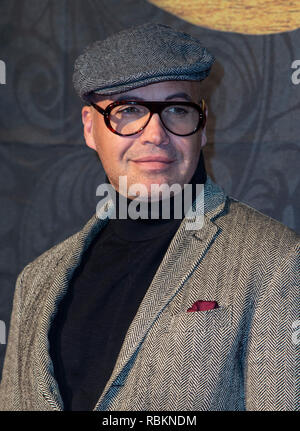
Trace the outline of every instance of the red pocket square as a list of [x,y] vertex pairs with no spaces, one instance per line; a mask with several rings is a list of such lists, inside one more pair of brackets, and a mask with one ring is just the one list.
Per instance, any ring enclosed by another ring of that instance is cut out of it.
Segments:
[[212,309],[219,308],[219,307],[216,301],[210,301],[198,300],[191,306],[193,307],[188,308],[187,312],[204,311],[210,310]]

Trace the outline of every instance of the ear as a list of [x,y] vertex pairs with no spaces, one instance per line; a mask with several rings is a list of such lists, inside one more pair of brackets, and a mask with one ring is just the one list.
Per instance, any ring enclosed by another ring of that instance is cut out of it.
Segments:
[[206,129],[208,114],[208,109],[206,104],[205,108],[205,112],[206,120],[204,128],[202,129],[201,136],[201,148],[203,148],[206,144],[207,142]]
[[90,106],[84,106],[82,109],[82,121],[84,128],[84,135],[85,141],[87,146],[97,151],[93,134],[93,115],[92,110]]

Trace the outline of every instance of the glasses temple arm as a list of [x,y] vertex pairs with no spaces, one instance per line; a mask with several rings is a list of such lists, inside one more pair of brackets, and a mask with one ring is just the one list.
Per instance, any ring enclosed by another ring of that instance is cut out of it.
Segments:
[[97,111],[103,115],[104,115],[105,110],[99,106],[92,102],[90,102],[91,106],[93,106]]

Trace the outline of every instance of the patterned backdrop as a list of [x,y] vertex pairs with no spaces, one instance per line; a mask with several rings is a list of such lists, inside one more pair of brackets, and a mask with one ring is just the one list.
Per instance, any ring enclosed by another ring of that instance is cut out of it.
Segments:
[[[149,2],[140,0],[0,0],[0,58],[6,64],[6,85],[0,85],[0,159],[1,237],[0,260],[0,320],[5,323],[7,336],[16,276],[26,264],[47,249],[78,230],[93,215],[97,203],[96,186],[103,181],[104,173],[95,153],[84,145],[81,118],[81,103],[73,89],[71,81],[74,61],[86,45],[132,25],[153,22],[167,24],[200,38],[218,59],[205,86],[203,95],[209,105],[208,142],[205,153],[208,172],[228,193],[300,232],[298,191],[299,187],[300,85],[292,82],[292,62],[300,58],[300,29],[275,34],[253,35],[211,29],[185,21],[177,16]],[[0,342],[0,372],[6,345],[2,334]]]

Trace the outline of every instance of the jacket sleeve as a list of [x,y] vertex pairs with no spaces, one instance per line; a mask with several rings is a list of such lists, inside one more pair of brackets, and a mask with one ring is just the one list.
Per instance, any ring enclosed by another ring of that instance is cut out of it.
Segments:
[[297,337],[297,325],[300,326],[299,288],[299,247],[296,246],[283,258],[270,279],[266,281],[265,288],[258,299],[257,306],[254,307],[252,325],[249,336],[245,360],[245,400],[246,410],[289,411],[300,410],[300,365],[299,361],[300,339],[300,333]]
[[0,385],[0,411],[7,410],[21,410],[20,399],[19,370],[20,356],[22,353],[19,349],[19,343],[20,331],[22,331],[21,324],[22,296],[22,286],[28,265],[20,274],[17,279],[10,322],[9,332],[4,363],[2,374],[2,379]]

